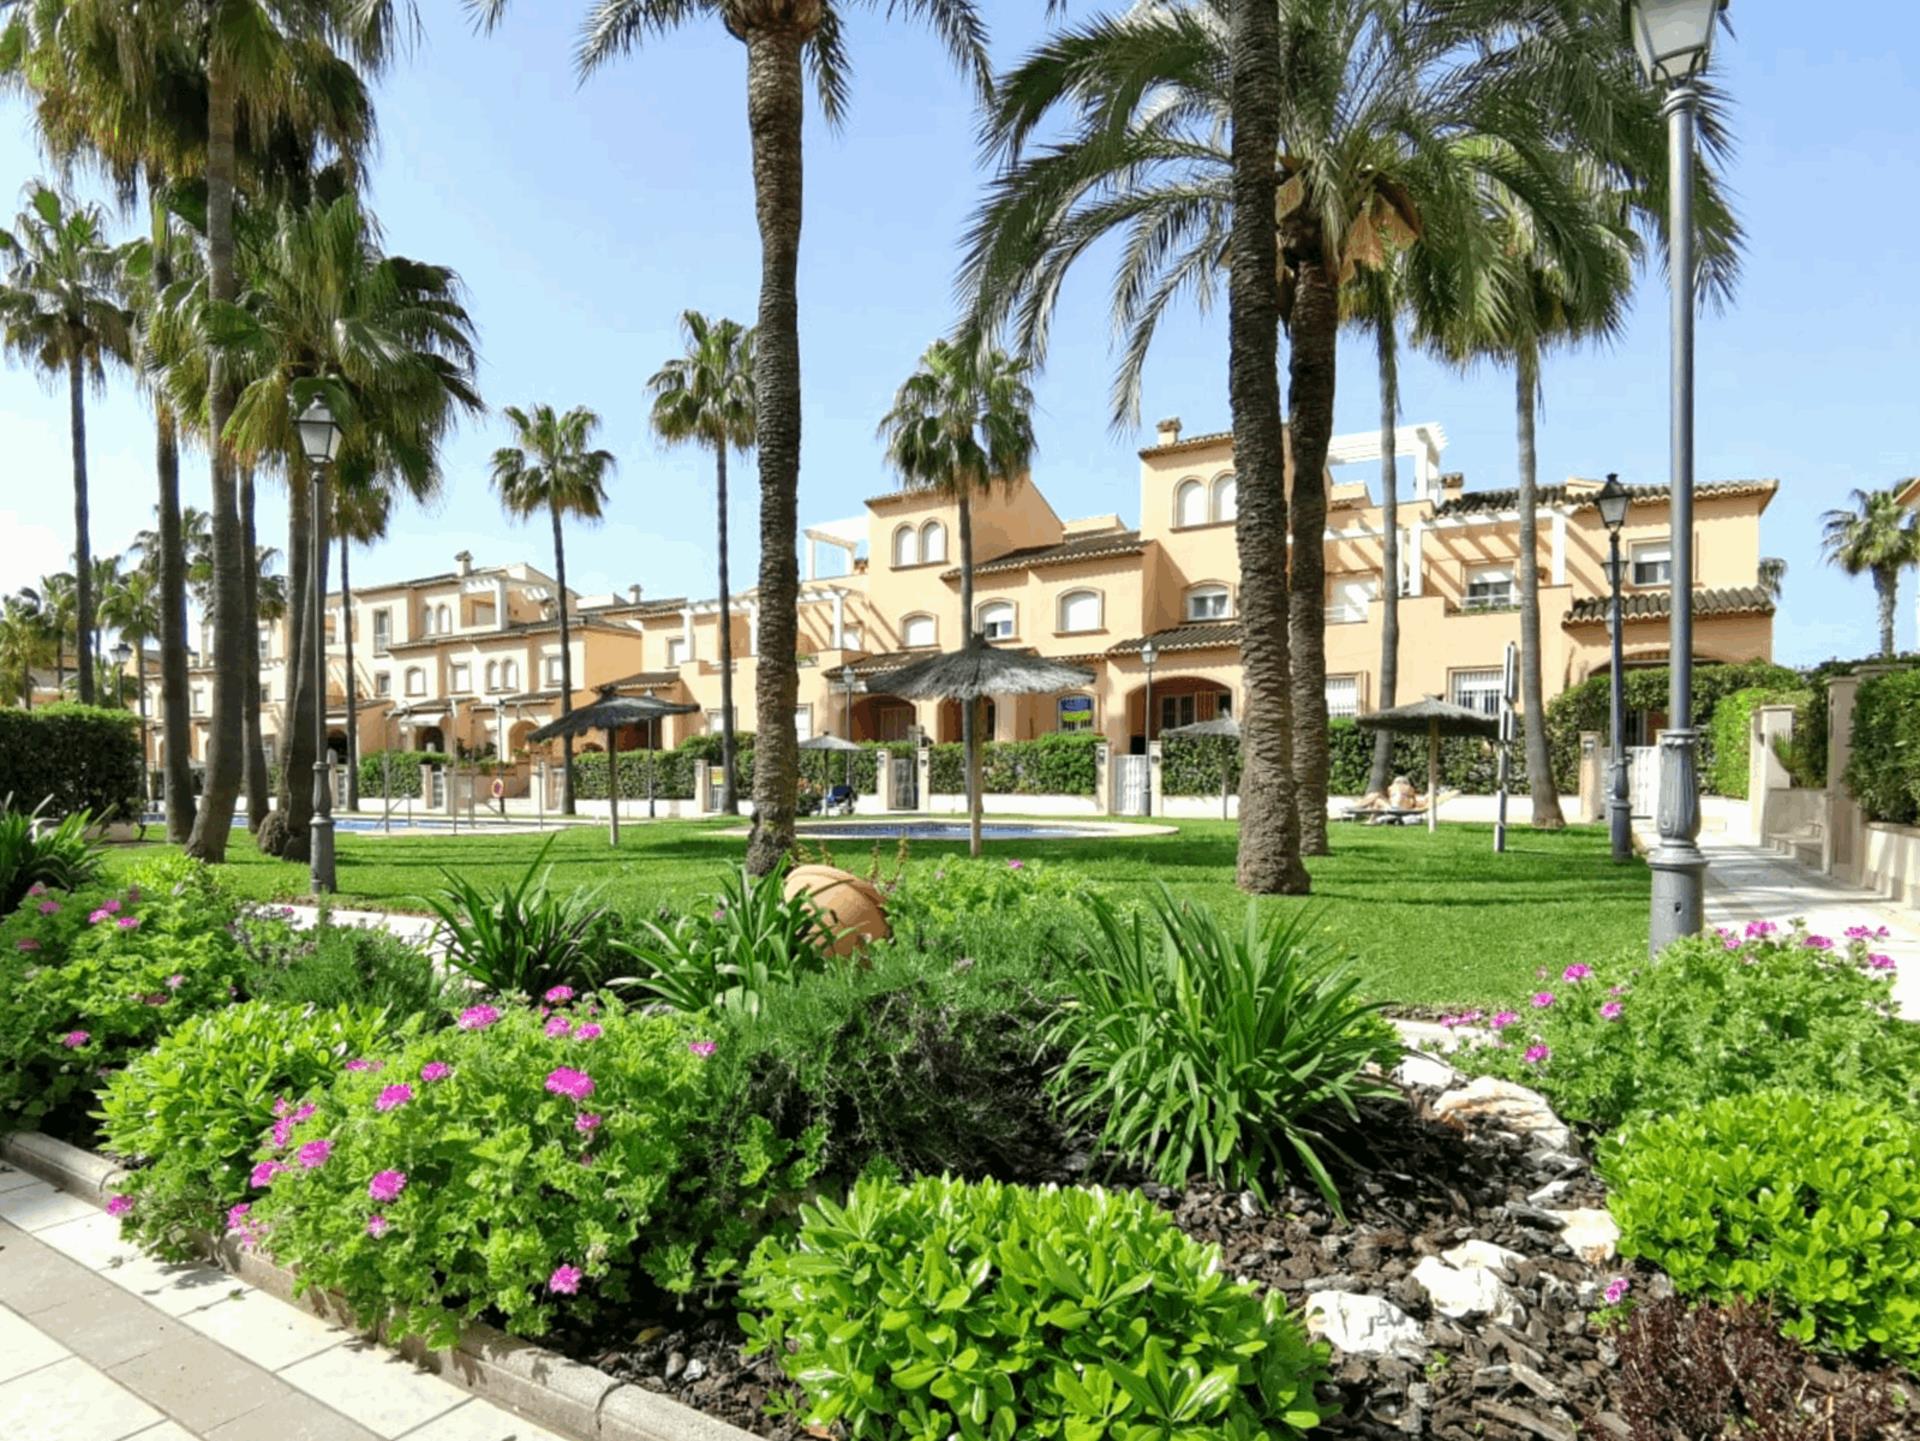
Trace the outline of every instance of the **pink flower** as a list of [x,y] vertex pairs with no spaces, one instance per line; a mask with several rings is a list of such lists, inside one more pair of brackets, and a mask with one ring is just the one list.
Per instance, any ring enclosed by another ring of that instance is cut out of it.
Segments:
[[703,1039],[688,1043],[688,1049],[694,1056],[704,1059],[712,1056],[717,1049],[717,1042]]
[[28,889],[26,893],[27,897],[38,897],[46,894],[47,888],[43,882],[35,882]]
[[116,914],[122,909],[121,902],[116,899],[110,899],[102,904],[101,911],[109,915]]
[[1568,966],[1562,971],[1562,979],[1572,983],[1576,983],[1587,978],[1592,974],[1591,967],[1582,963],[1576,963]]
[[1809,935],[1804,939],[1803,944],[1806,948],[1824,951],[1829,951],[1833,949],[1834,943],[1831,938],[1821,935]]
[[589,1113],[581,1113],[576,1116],[575,1125],[576,1130],[585,1134],[591,1134],[601,1125],[602,1117],[597,1114]]
[[380,1213],[375,1213],[369,1216],[366,1226],[367,1235],[376,1239],[383,1237],[390,1228],[390,1222]]
[[572,988],[565,985],[556,985],[545,992],[543,998],[548,1003],[552,1005],[560,1005],[572,1000],[575,994]]
[[1008,869],[1017,871],[1024,869],[1024,861],[1017,859],[1012,859],[1008,861]]
[[37,908],[40,915],[49,916],[60,913],[62,907],[56,902],[49,900],[40,903]]
[[1876,953],[1868,957],[1868,966],[1877,971],[1891,971],[1896,968],[1894,959],[1890,954]]
[[226,1218],[226,1228],[228,1232],[237,1231],[248,1225],[248,1219],[250,1212],[250,1203],[243,1202],[236,1204],[229,1209]]
[[1551,1054],[1550,1048],[1543,1044],[1536,1043],[1528,1048],[1523,1055],[1523,1059],[1530,1064],[1542,1064],[1548,1060]]
[[1554,993],[1542,991],[1533,995],[1531,999],[1532,1006],[1537,1009],[1543,1009],[1551,1007],[1555,1001]]
[[62,1039],[62,1045],[68,1049],[78,1049],[87,1045],[91,1039],[89,1032],[82,1030],[75,1030],[66,1034]]
[[176,973],[167,978],[165,984],[169,990],[177,991],[185,984],[186,978],[183,974]]
[[106,1214],[112,1217],[122,1217],[130,1213],[134,1206],[133,1198],[123,1194],[115,1194],[108,1199],[105,1208]]
[[500,1012],[493,1006],[483,1004],[466,1009],[460,1015],[456,1023],[458,1028],[467,1031],[478,1031],[486,1029],[496,1023],[500,1018]]
[[1618,1019],[1623,1013],[1623,1007],[1618,1001],[1608,1001],[1601,1006],[1599,1012],[1602,1018],[1610,1021]]
[[368,1193],[371,1200],[384,1203],[397,1199],[407,1186],[407,1175],[403,1172],[393,1168],[376,1172],[369,1182]]
[[1751,939],[1767,937],[1776,933],[1777,927],[1774,923],[1762,920],[1757,920],[1747,923],[1744,933],[1747,938]]
[[311,1170],[319,1168],[329,1159],[334,1143],[331,1139],[320,1139],[303,1144],[296,1153],[296,1160],[303,1169]]
[[250,1176],[250,1185],[254,1188],[268,1187],[276,1176],[289,1168],[277,1161],[261,1161],[253,1167]]
[[1627,992],[1627,988],[1622,985],[1616,985],[1609,988],[1608,992],[1609,996],[1616,997],[1623,995]]
[[133,916],[121,916],[116,923],[117,927],[122,930],[135,930],[141,925],[141,918]]
[[420,1073],[421,1081],[430,1083],[439,1081],[448,1077],[452,1072],[451,1066],[444,1062],[438,1061],[432,1061],[423,1066]]
[[574,1039],[581,1041],[592,1041],[598,1039],[603,1033],[602,1027],[594,1023],[588,1023],[577,1027],[573,1033]]
[[377,1072],[383,1068],[383,1062],[366,1058],[353,1058],[344,1063],[344,1069],[349,1072]]
[[550,1072],[545,1081],[545,1088],[548,1092],[578,1100],[583,1100],[592,1095],[595,1089],[594,1081],[585,1072],[562,1066]]
[[24,937],[17,941],[17,949],[24,952],[34,952],[41,950],[41,941],[31,937]]
[[1630,1290],[1630,1281],[1625,1277],[1616,1277],[1609,1282],[1605,1288],[1603,1294],[1605,1300],[1608,1305],[1617,1305],[1623,1300]]
[[577,1294],[584,1277],[583,1271],[575,1266],[563,1263],[555,1268],[549,1279],[548,1288],[553,1294],[568,1295]]
[[89,924],[97,925],[111,918],[112,913],[103,907],[93,910],[89,916]]
[[1891,931],[1884,924],[1874,929],[1864,925],[1857,925],[1848,928],[1845,934],[1849,940],[1859,940],[1888,939]]
[[1740,949],[1743,943],[1736,935],[1729,933],[1723,936],[1723,947],[1729,951],[1736,951]]
[[1497,1032],[1519,1021],[1520,1017],[1519,1013],[1508,1010],[1504,1010],[1497,1013],[1491,1018],[1490,1025]]
[[571,1032],[571,1022],[567,1017],[560,1015],[554,1015],[548,1020],[544,1029],[547,1036],[551,1038],[564,1038]]
[[410,1101],[415,1097],[411,1086],[403,1083],[388,1086],[382,1089],[375,1102],[376,1112],[388,1112]]

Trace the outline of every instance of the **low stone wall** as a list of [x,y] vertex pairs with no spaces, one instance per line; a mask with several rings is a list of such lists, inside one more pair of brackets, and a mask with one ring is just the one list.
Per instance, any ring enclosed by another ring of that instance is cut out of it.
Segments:
[[1880,823],[1870,823],[1865,827],[1860,884],[1898,903],[1910,906],[1920,905],[1920,828]]
[[[1015,794],[985,794],[982,799],[983,814],[993,815],[1086,817],[1106,815],[1106,810],[1097,796],[1058,796]],[[925,797],[926,803],[919,808],[922,813],[965,815],[969,809],[964,794],[935,794]]]

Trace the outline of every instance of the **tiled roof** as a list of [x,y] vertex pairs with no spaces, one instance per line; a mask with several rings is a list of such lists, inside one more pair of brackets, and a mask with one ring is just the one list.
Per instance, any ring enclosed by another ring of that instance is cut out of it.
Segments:
[[1138,654],[1150,638],[1159,652],[1200,650],[1227,647],[1237,648],[1239,644],[1239,628],[1236,622],[1211,622],[1184,625],[1154,633],[1151,637],[1137,637],[1113,645],[1107,653],[1111,655]]
[[612,681],[599,684],[592,688],[600,690],[643,689],[662,687],[676,683],[679,679],[679,671],[669,670],[639,672]]
[[848,662],[825,673],[829,680],[844,682],[849,671],[856,677],[863,677],[899,669],[906,665],[927,657],[932,651],[925,649],[906,651],[898,651],[872,655],[855,661]]
[[[1439,502],[1433,511],[1436,517],[1497,512],[1514,509],[1518,503],[1518,489],[1498,489],[1465,492]],[[1777,480],[1733,480],[1696,484],[1695,499],[1724,498],[1774,493],[1778,486]],[[1597,491],[1588,489],[1574,490],[1561,485],[1540,487],[1537,493],[1540,507],[1591,504]],[[1635,502],[1666,501],[1670,495],[1670,485],[1628,486]]]
[[[1698,589],[1694,592],[1693,607],[1695,617],[1707,617],[1752,614],[1772,614],[1775,608],[1769,592],[1756,585],[1718,589]],[[1624,595],[1622,602],[1623,617],[1629,622],[1662,619],[1671,615],[1671,592],[1651,591]],[[1574,602],[1563,621],[1563,626],[1582,624],[1606,624],[1611,601],[1606,596],[1583,598]]]
[[688,603],[686,596],[672,598],[644,599],[639,602],[624,600],[583,609],[583,614],[588,609],[596,616],[618,613],[645,616],[680,612]]
[[[512,623],[502,628],[482,631],[448,631],[392,643],[389,648],[394,653],[429,649],[450,641],[476,645],[487,642],[546,632],[558,633],[559,623],[557,617],[534,621]],[[569,630],[638,635],[631,627],[611,623],[592,617],[576,614],[569,618]]]
[[1190,450],[1206,448],[1231,439],[1233,431],[1229,430],[1197,434],[1185,437],[1170,443],[1158,443],[1141,449],[1138,453],[1142,459],[1152,456],[1172,454]]
[[[979,575],[1111,557],[1139,554],[1144,548],[1138,531],[1128,530],[1102,533],[1077,538],[1050,545],[1021,548],[974,565],[974,575]],[[957,567],[943,573],[942,579],[955,580],[961,573]]]

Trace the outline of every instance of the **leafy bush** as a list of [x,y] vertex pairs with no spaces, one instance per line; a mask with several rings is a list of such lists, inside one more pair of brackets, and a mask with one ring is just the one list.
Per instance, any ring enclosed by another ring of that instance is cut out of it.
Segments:
[[443,752],[392,749],[373,751],[361,756],[359,762],[359,784],[362,796],[371,799],[387,795],[397,798],[422,796],[421,766],[445,767],[452,763],[452,758]]
[[628,982],[687,1015],[713,1009],[756,1011],[770,988],[825,969],[832,963],[825,952],[834,940],[810,897],[784,898],[785,866],[780,866],[758,878],[741,869],[729,872],[710,908],[697,908],[664,925],[646,919],[639,922],[643,935],[613,941],[613,949],[640,969]]
[[1042,1189],[928,1178],[906,1188],[875,1177],[859,1183],[844,1208],[823,1199],[802,1209],[802,1226],[792,1245],[769,1242],[755,1255],[743,1300],[758,1313],[743,1319],[753,1349],[771,1351],[807,1394],[806,1423],[855,1438],[1138,1438],[1142,1441],[1227,1441],[1296,1437],[1321,1419],[1313,1388],[1324,1373],[1324,1349],[1310,1345],[1278,1296],[1231,1282],[1219,1271],[1218,1252],[1189,1239],[1138,1193]]
[[558,834],[547,840],[518,881],[492,891],[448,870],[443,891],[427,900],[439,922],[435,933],[447,964],[477,985],[496,994],[538,996],[558,984],[587,988],[604,981],[604,964],[612,917],[596,903],[597,892],[551,888],[552,868],[540,869]]
[[[1095,746],[1099,738],[1088,734],[1054,733],[1024,741],[988,742],[982,746],[982,794],[1064,795],[1093,796],[1096,790]],[[954,743],[933,746],[929,786],[936,795],[962,794],[966,790],[964,746]]]
[[426,950],[374,925],[352,926],[329,923],[298,930],[277,921],[243,920],[239,933],[248,961],[244,989],[249,996],[291,1005],[386,1007],[397,1014],[445,1016],[469,995],[469,987],[459,977],[441,974]]
[[1621,1229],[1621,1251],[1661,1265],[1682,1295],[1767,1301],[1793,1339],[1846,1354],[1871,1349],[1910,1364],[1920,1357],[1920,1132],[1891,1107],[1853,1097],[1770,1091],[1712,1101],[1689,1111],[1639,1120],[1603,1145],[1598,1162],[1610,1186],[1609,1207]]
[[603,1302],[627,1301],[644,1279],[675,1292],[730,1273],[746,1257],[768,1204],[805,1180],[809,1163],[797,1148],[775,1144],[766,1126],[745,1134],[721,1168],[705,1143],[715,1105],[707,1058],[715,1044],[680,1016],[638,1016],[610,1003],[563,1005],[545,1016],[524,1007],[472,1007],[454,1029],[410,1041],[376,1071],[342,1072],[314,1111],[261,1153],[251,1230],[280,1260],[298,1267],[302,1285],[339,1290],[364,1325],[388,1316],[386,1335],[423,1334],[438,1346],[452,1343],[461,1321],[495,1310],[517,1335],[542,1335],[560,1310],[588,1321]]
[[1210,911],[1179,902],[1162,886],[1147,919],[1136,912],[1126,918],[1101,897],[1087,902],[1097,928],[1093,946],[1076,960],[1075,997],[1060,1009],[1053,1038],[1067,1053],[1053,1084],[1067,1118],[1100,1125],[1103,1146],[1153,1169],[1164,1185],[1181,1186],[1194,1173],[1257,1193],[1298,1166],[1309,1174],[1333,1208],[1340,1203],[1318,1149],[1331,1147],[1324,1123],[1341,1113],[1354,1120],[1356,1099],[1392,1092],[1362,1070],[1371,1061],[1392,1067],[1401,1048],[1376,1005],[1356,998],[1357,979],[1307,944],[1301,922],[1266,920],[1249,904],[1244,929],[1231,933]]
[[135,717],[122,710],[56,703],[29,711],[0,707],[0,797],[12,796],[17,804],[31,808],[45,802],[50,814],[61,816],[86,810],[97,820],[134,819],[139,816],[140,741]]
[[[1568,689],[1547,704],[1547,724],[1555,784],[1563,793],[1577,790],[1580,732],[1608,730],[1610,676],[1602,672]],[[1700,775],[1712,776],[1715,764],[1711,719],[1719,700],[1735,691],[1757,687],[1783,691],[1805,684],[1796,672],[1767,661],[1699,664],[1693,671],[1693,725],[1700,730]],[[1664,712],[1668,706],[1669,670],[1665,667],[1626,670],[1623,680],[1626,710]]]
[[0,803],[0,917],[11,914],[32,892],[50,890],[70,891],[93,882],[101,866],[101,848],[89,841],[86,834],[91,818],[85,811],[68,814],[57,823],[41,824],[39,808],[30,813],[13,810]]
[[1462,1050],[1455,1062],[1465,1069],[1516,1079],[1547,1094],[1560,1116],[1591,1127],[1614,1128],[1634,1113],[1684,1111],[1712,1099],[1770,1088],[1862,1095],[1908,1106],[1920,1099],[1920,1029],[1892,1018],[1891,961],[1873,962],[1872,936],[1863,928],[1839,941],[1756,921],[1742,935],[1715,933],[1676,942],[1651,964],[1639,948],[1594,965],[1573,964],[1561,978],[1491,1017],[1494,1040]]
[[1724,696],[1715,706],[1707,730],[1712,761],[1705,773],[1705,787],[1712,794],[1742,799],[1747,798],[1749,790],[1752,715],[1761,705],[1798,704],[1807,694],[1803,691],[1781,690],[1764,687],[1749,687]]
[[[1162,782],[1164,793],[1171,796],[1219,796],[1224,773],[1237,793],[1240,762],[1240,743],[1230,738],[1167,735],[1162,740]],[[1358,727],[1351,719],[1340,718],[1329,722],[1329,793],[1354,797],[1366,793],[1371,773],[1375,732]],[[1497,788],[1498,751],[1492,742],[1478,737],[1443,737],[1439,751],[1442,787],[1470,794],[1490,794]],[[1424,788],[1428,762],[1425,737],[1394,736],[1390,773],[1407,775]],[[1523,747],[1515,743],[1510,754],[1509,790],[1523,789],[1526,783]]]
[[188,1259],[198,1235],[222,1233],[228,1209],[247,1197],[251,1156],[295,1104],[324,1089],[346,1064],[382,1051],[394,1037],[394,1016],[385,1010],[341,1005],[329,1009],[249,1001],[190,1018],[110,1078],[100,1100],[106,1152],[138,1168],[122,1179],[118,1191],[133,1202],[122,1223],[130,1234],[171,1259]]
[[1843,780],[1870,820],[1911,825],[1920,815],[1920,669],[1872,675],[1859,684],[1852,721],[1851,755]]
[[[692,799],[694,795],[694,756],[686,750],[660,751],[621,751],[618,757],[620,795],[624,799],[644,799],[649,793],[648,772],[652,773],[653,794],[659,799]],[[603,751],[576,753],[574,759],[575,797],[582,799],[606,800],[609,796],[608,757]]]
[[1075,866],[1019,859],[969,859],[955,857],[905,866],[888,889],[887,906],[890,927],[898,940],[948,961],[991,958],[997,961],[1033,963],[1068,948],[1083,935],[1081,903],[1099,890]]
[[6,1025],[0,1027],[0,1131],[32,1126],[92,1091],[102,1071],[120,1066],[188,1017],[229,1003],[243,972],[243,957],[231,930],[236,911],[207,868],[181,857],[172,857],[133,868],[126,887],[95,886],[71,893],[50,893],[0,923],[0,993],[7,997]]

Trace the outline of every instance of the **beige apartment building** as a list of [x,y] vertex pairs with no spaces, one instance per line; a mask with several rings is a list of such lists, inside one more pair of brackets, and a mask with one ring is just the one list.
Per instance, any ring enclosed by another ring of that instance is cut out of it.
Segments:
[[[1188,435],[1171,419],[1140,456],[1137,526],[1114,514],[1064,520],[1030,479],[974,502],[976,624],[992,643],[1073,661],[1093,678],[1073,694],[1013,699],[991,708],[991,737],[1011,741],[1062,730],[1101,734],[1118,753],[1138,752],[1164,729],[1242,711],[1231,435]],[[557,587],[527,564],[477,567],[463,554],[452,572],[353,592],[360,749],[397,746],[527,758],[526,734],[559,713]],[[953,503],[908,491],[874,496],[858,517],[804,530],[798,726],[802,737],[828,731],[858,740],[959,739],[958,707],[887,695],[883,675],[912,659],[963,641]],[[1427,423],[1400,430],[1398,451],[1412,458],[1412,495],[1401,500],[1401,699],[1428,693],[1494,711],[1506,645],[1518,638],[1516,492],[1472,489],[1441,467],[1445,431]],[[637,585],[625,594],[570,598],[576,705],[606,687],[697,707],[660,725],[659,745],[719,728],[718,626],[730,626],[739,727],[753,731],[759,601],[749,590],[723,616],[713,600],[647,598]],[[1337,437],[1330,459],[1327,560],[1327,700],[1334,716],[1353,716],[1376,705],[1383,587],[1378,434]],[[1777,488],[1775,480],[1709,482],[1697,487],[1694,534],[1696,656],[1705,662],[1770,658],[1773,600],[1758,582],[1761,517]],[[1600,481],[1580,478],[1541,490],[1539,540],[1544,659],[1549,696],[1608,667],[1606,534],[1591,498]],[[1639,486],[1626,528],[1625,660],[1631,666],[1665,662],[1672,544],[1665,489]],[[339,596],[329,597],[330,737],[342,748],[348,723]],[[277,629],[261,638],[266,730],[276,736],[285,699],[284,638]]]

